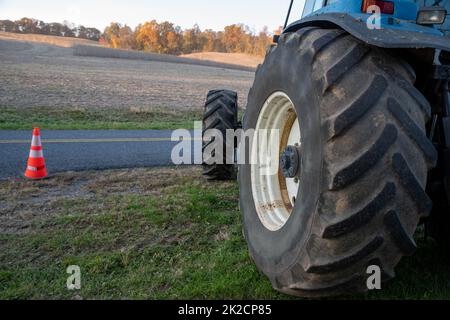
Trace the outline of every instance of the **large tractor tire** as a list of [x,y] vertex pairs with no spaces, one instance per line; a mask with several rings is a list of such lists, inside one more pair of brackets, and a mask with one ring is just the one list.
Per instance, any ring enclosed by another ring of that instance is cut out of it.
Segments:
[[256,161],[249,161],[239,167],[240,204],[243,215],[244,232],[251,256],[257,266],[270,280],[274,288],[286,294],[308,297],[331,296],[354,292],[366,291],[369,278],[368,267],[376,265],[381,269],[381,282],[394,277],[394,269],[402,257],[412,255],[417,248],[413,236],[420,219],[429,215],[432,204],[425,191],[428,171],[436,165],[437,152],[427,138],[425,128],[431,112],[429,103],[414,86],[415,71],[405,62],[380,49],[368,46],[341,30],[324,29],[309,27],[292,33],[282,35],[277,46],[269,50],[264,63],[257,70],[243,122],[243,130],[278,129],[280,134],[269,133],[280,145],[269,145],[266,151],[258,138],[240,148],[253,160],[261,153],[273,163],[280,163],[274,173]]
[[[228,90],[213,90],[208,93],[204,111],[203,122],[203,137],[207,130],[215,129],[221,132],[223,140],[219,141],[214,139],[203,139],[203,150],[205,158],[203,164],[203,175],[209,180],[231,180],[236,179],[236,166],[227,162],[226,130],[235,130],[238,126],[238,97],[236,92]],[[205,155],[205,149],[211,149],[220,148],[219,143],[222,144],[223,155],[221,163],[210,163],[207,159],[215,154]]]

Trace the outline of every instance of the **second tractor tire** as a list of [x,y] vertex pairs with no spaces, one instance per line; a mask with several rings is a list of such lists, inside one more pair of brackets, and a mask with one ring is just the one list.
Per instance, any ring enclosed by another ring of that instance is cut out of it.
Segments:
[[[221,132],[223,139],[222,143],[223,145],[223,152],[222,163],[203,163],[203,175],[209,180],[232,180],[236,179],[236,168],[234,164],[227,163],[226,154],[226,143],[225,139],[227,130],[235,130],[238,126],[238,96],[236,92],[228,90],[211,90],[208,94],[205,106],[203,120],[203,137],[207,130],[215,129]],[[214,140],[208,141],[203,141],[203,152],[208,147],[216,147],[214,146],[220,142]]]

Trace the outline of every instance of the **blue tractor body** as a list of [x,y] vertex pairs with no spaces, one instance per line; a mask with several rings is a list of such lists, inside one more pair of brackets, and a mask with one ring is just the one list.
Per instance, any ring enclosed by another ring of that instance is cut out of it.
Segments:
[[[430,6],[435,3],[435,0],[400,0],[380,1],[392,5],[394,9],[392,13],[381,13],[379,21],[380,24],[378,29],[372,29],[368,28],[368,21],[373,16],[373,12],[367,13],[362,10],[365,0],[306,0],[301,19],[297,20],[285,28],[285,32],[291,32],[307,25],[330,26],[328,25],[336,26],[345,30],[357,38],[370,44],[375,46],[389,48],[429,48],[446,50],[450,50],[450,39],[444,35],[448,32],[450,20],[443,24],[437,25],[421,25],[416,22],[418,16],[419,10],[425,6]],[[446,8],[450,9],[450,3],[443,1],[440,7],[441,9]],[[367,1],[375,3],[377,1]]]
[[[394,14],[381,14],[381,28],[411,31],[436,35],[442,35],[442,33],[436,28],[418,25],[416,22],[419,6],[412,0],[394,0],[393,2],[395,7]],[[373,14],[362,13],[361,10],[363,0],[348,0],[344,1],[336,1],[308,14],[334,13],[339,12],[346,13],[356,19],[365,21]],[[390,23],[391,19],[394,19],[394,23]]]

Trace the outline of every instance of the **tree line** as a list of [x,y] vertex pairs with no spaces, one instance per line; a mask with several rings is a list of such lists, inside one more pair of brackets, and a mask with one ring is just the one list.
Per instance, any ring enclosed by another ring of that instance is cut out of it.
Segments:
[[139,50],[156,53],[176,55],[203,52],[247,53],[253,55],[264,56],[267,47],[273,42],[267,26],[257,34],[253,33],[248,26],[241,24],[236,24],[225,27],[223,31],[216,31],[209,29],[202,31],[198,25],[186,30],[167,21],[159,23],[154,20],[138,25],[134,30],[129,26],[114,22],[104,29],[103,33],[95,28],[88,28],[81,25],[76,26],[66,21],[62,23],[46,23],[40,20],[28,18],[23,18],[17,21],[5,20],[0,20],[0,31],[20,33],[27,33],[79,38],[98,41],[113,48]]
[[95,28],[91,28],[80,25],[76,26],[68,22],[58,23],[46,23],[40,20],[29,18],[24,18],[15,21],[7,20],[0,20],[0,31],[9,32],[29,34],[37,34],[57,36],[78,38],[96,41],[100,40],[102,35],[101,31]]
[[155,20],[138,25],[133,31],[129,26],[116,23],[111,23],[104,31],[103,36],[104,40],[109,46],[114,48],[131,49],[164,54],[172,54],[176,55],[200,52],[213,52],[244,53],[261,56],[265,54],[267,46],[271,44],[272,39],[267,27],[257,34],[252,33],[249,27],[242,24],[236,24],[225,27],[223,31],[215,31],[209,29],[202,31],[197,24],[192,28],[184,30],[170,22],[163,22],[159,23]]

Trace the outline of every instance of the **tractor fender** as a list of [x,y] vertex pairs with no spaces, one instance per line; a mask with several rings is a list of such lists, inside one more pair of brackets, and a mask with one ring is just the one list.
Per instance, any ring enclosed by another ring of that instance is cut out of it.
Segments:
[[356,18],[346,13],[323,13],[309,16],[290,24],[282,33],[293,32],[308,26],[317,26],[325,28],[334,28],[338,27],[344,30],[356,38],[370,45],[383,48],[429,48],[450,51],[450,38],[443,35],[437,35],[416,31],[412,31],[395,28],[384,27],[381,29],[369,29],[365,20]]

